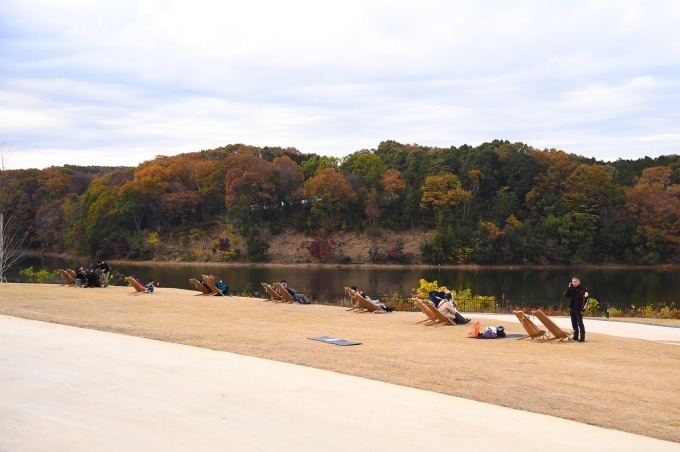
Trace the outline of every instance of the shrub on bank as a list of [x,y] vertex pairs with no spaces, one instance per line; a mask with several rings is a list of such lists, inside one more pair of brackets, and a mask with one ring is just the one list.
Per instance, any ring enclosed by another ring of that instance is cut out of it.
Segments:
[[35,283],[51,283],[55,282],[59,274],[57,270],[50,272],[48,270],[42,269],[36,272],[33,268],[33,265],[27,268],[20,271],[20,274],[26,277],[30,282]]

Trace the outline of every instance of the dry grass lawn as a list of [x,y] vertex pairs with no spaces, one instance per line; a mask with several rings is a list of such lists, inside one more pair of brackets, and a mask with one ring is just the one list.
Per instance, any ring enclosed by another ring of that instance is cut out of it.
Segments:
[[[0,314],[70,325],[237,353],[318,368],[564,418],[680,443],[680,399],[677,395],[680,378],[680,346],[589,333],[587,343],[539,343],[526,339],[479,340],[467,339],[469,326],[426,326],[415,323],[423,318],[422,314],[399,312],[377,315],[348,312],[343,308],[314,305],[287,305],[240,297],[198,297],[192,291],[160,288],[154,294],[130,295],[131,288],[79,289],[54,285],[2,284],[0,288]],[[325,335],[360,342],[361,346],[341,347],[306,339]],[[524,332],[518,323],[506,323],[506,331],[511,334]]]

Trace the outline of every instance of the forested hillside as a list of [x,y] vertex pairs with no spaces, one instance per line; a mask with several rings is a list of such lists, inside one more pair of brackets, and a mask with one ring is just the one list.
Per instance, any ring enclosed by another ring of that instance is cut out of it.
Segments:
[[[35,251],[65,252],[80,256],[131,259],[238,262],[269,261],[271,245],[294,235],[306,237],[303,256],[294,259],[313,262],[469,263],[490,264],[611,263],[644,264],[680,263],[680,159],[677,155],[605,163],[555,150],[538,150],[524,144],[497,140],[474,147],[435,148],[384,141],[375,149],[358,151],[342,159],[302,153],[292,148],[253,147],[239,144],[171,157],[160,156],[135,168],[109,168],[72,166],[4,171],[5,209],[14,212],[29,233],[26,244]],[[341,249],[342,236],[363,237],[363,260]]]

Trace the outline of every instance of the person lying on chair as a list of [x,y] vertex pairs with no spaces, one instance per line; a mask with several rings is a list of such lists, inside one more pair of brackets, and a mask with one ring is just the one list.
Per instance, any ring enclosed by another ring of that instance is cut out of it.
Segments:
[[293,289],[289,288],[286,281],[282,280],[280,283],[286,290],[295,300],[297,302],[301,304],[310,304],[310,303],[307,297],[303,294],[295,292]]
[[386,311],[387,312],[392,312],[394,309],[390,307],[376,299],[372,299],[362,291],[358,290],[356,286],[351,286],[350,288],[360,295],[362,297],[376,306]]

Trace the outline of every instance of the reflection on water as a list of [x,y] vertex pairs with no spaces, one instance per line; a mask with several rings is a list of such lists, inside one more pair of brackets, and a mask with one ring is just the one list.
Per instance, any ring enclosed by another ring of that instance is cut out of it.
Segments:
[[[247,291],[261,291],[260,282],[271,282],[286,279],[291,287],[300,292],[306,293],[311,299],[326,298],[343,298],[345,286],[356,285],[369,294],[381,297],[392,295],[408,296],[419,284],[419,279],[436,280],[441,284],[454,288],[471,288],[474,294],[493,295],[499,300],[504,298],[514,305],[530,303],[559,304],[564,301],[562,295],[573,275],[578,275],[594,297],[601,303],[624,306],[663,303],[680,305],[680,269],[608,269],[600,267],[565,269],[541,268],[498,268],[477,270],[449,268],[370,268],[345,267],[339,268],[300,268],[288,267],[230,266],[186,264],[163,265],[159,264],[112,264],[113,271],[128,276],[132,275],[144,280],[151,278],[159,280],[162,286],[187,289],[194,289],[189,283],[189,278],[211,273],[219,276],[229,284],[230,292]],[[87,263],[46,258],[31,258],[24,261],[8,277],[8,281],[17,280],[19,269],[33,265],[36,270],[41,269],[53,270]]]

